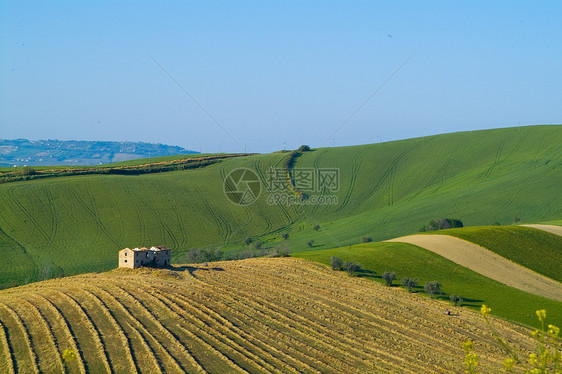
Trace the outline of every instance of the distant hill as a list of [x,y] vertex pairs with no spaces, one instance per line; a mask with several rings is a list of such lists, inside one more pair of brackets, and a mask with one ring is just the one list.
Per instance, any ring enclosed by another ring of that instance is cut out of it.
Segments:
[[141,158],[198,153],[181,147],[160,144],[136,142],[92,141],[81,141],[39,140],[35,141],[24,139],[6,140],[0,139],[0,167],[58,165],[87,165],[102,164],[132,160]]
[[[289,234],[287,241],[292,253],[349,246],[361,242],[363,236],[379,241],[415,233],[430,220],[445,217],[459,218],[466,226],[482,226],[497,222],[504,226],[514,223],[516,216],[519,223],[546,222],[562,219],[562,197],[560,193],[562,162],[562,126],[530,126],[514,128],[467,132],[352,147],[314,149],[293,160],[293,176],[312,170],[339,171],[337,184],[333,189],[301,188],[310,196],[305,205],[276,201],[267,189],[269,176],[290,161],[291,153],[277,153],[224,158],[197,168],[184,169],[183,164],[165,168],[146,166],[146,171],[126,174],[106,173],[41,178],[40,167],[29,179],[0,184],[0,254],[4,260],[0,265],[0,286],[15,285],[57,276],[113,269],[117,264],[117,251],[128,246],[164,245],[172,249],[172,258],[175,263],[186,262],[190,248],[220,248],[231,258],[248,249],[245,240],[248,236],[268,249],[278,245],[283,234]],[[237,169],[254,171],[262,187],[256,202],[248,205],[236,205],[225,191],[227,176]],[[282,197],[292,198],[295,192],[284,184],[277,186]]]

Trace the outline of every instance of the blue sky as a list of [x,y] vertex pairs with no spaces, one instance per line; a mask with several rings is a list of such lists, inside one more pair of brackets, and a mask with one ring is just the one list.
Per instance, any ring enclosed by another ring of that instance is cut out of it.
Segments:
[[[104,1],[50,2],[0,0],[0,138],[107,140],[125,140],[167,143],[205,152],[272,151],[304,144],[334,146],[370,143],[447,132],[522,125],[562,123],[562,1],[531,2],[371,1],[288,1],[108,2]],[[215,123],[148,55],[152,55],[219,124]],[[331,135],[412,55],[408,61],[335,135]]]

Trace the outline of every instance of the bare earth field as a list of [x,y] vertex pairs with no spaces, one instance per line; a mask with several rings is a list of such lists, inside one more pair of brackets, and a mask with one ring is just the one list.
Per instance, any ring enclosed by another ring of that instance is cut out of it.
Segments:
[[[462,371],[464,355],[461,342],[471,339],[480,358],[479,373],[498,373],[505,357],[480,315],[470,310],[455,308],[451,317],[443,313],[449,304],[407,292],[399,288],[389,288],[368,280],[333,271],[322,265],[294,258],[261,259],[211,263],[208,267],[185,266],[167,270],[115,270],[107,273],[89,274],[46,281],[0,291],[0,373],[64,372],[60,354],[65,348],[79,352],[69,366],[69,373],[102,372],[131,373],[227,372],[332,373],[450,373]],[[492,317],[493,326],[524,354],[532,347],[530,330]]]
[[525,226],[534,228],[549,232],[558,235],[562,236],[562,226],[551,225],[535,224],[525,224],[520,226]]
[[562,284],[511,261],[473,243],[447,235],[411,235],[389,240],[389,242],[401,242],[413,244],[438,254],[458,264],[504,284],[534,294],[562,302]]

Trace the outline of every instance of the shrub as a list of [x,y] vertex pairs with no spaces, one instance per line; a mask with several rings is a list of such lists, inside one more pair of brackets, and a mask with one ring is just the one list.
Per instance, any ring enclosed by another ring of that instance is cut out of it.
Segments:
[[450,297],[451,302],[453,302],[455,306],[456,306],[463,303],[463,298],[459,295],[451,294]]
[[418,279],[416,278],[410,278],[406,277],[402,279],[402,285],[408,288],[408,290],[410,293],[414,291],[413,290],[417,285]]
[[440,218],[442,219],[434,220],[430,221],[428,225],[421,228],[420,229],[421,232],[428,231],[433,231],[452,228],[457,228],[464,227],[462,221],[456,219],[446,218]]
[[271,254],[272,257],[288,257],[290,252],[289,248],[289,244],[287,242],[283,242],[278,245],[274,249]]
[[254,240],[250,237],[247,237],[244,241],[245,245],[249,246],[253,241]]
[[344,262],[343,266],[347,272],[351,275],[353,275],[361,270],[361,265],[357,263],[354,263],[346,261],[347,262]]
[[299,152],[303,152],[310,151],[310,147],[307,145],[301,145],[298,149],[297,151]]
[[330,266],[331,266],[333,270],[341,270],[341,269],[343,265],[343,260],[340,258],[335,256],[331,256],[330,261]]
[[392,282],[396,279],[396,273],[394,272],[385,272],[382,277],[385,281],[387,286],[392,286]]
[[308,241],[307,244],[309,247],[313,247],[314,243],[314,240],[312,239]]
[[315,224],[313,227],[314,232],[315,231],[318,231],[320,229],[320,225],[319,224]]
[[283,233],[281,236],[283,240],[287,240],[289,237],[289,233]]
[[26,167],[23,168],[21,172],[23,174],[21,175],[28,176],[34,175],[36,174],[36,170],[34,168],[26,166]]
[[367,243],[372,242],[372,237],[367,236],[363,236],[362,239],[362,243]]
[[262,241],[258,241],[253,244],[253,249],[257,250],[261,250],[263,247],[263,243]]
[[429,281],[425,283],[424,288],[425,292],[429,294],[431,298],[434,294],[441,293],[441,286],[440,282],[436,281]]

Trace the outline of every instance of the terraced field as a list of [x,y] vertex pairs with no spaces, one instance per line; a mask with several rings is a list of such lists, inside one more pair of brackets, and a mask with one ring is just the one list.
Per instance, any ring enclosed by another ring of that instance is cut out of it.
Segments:
[[[75,360],[69,362],[68,373],[96,372],[138,373],[179,372],[291,372],[347,372],[442,373],[461,372],[463,363],[462,342],[468,339],[475,341],[475,351],[481,355],[481,373],[497,372],[504,357],[478,313],[459,308],[453,310],[454,316],[444,315],[445,303],[329,270],[325,266],[298,259],[259,259],[213,263],[206,267],[177,267],[173,270],[115,270],[108,273],[83,275],[47,281],[0,291],[0,373],[64,372],[61,351],[68,349],[77,352]],[[495,318],[493,322],[500,333],[524,351],[532,347],[528,330]]]

